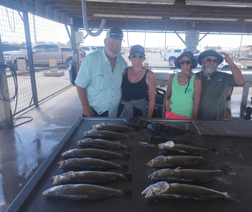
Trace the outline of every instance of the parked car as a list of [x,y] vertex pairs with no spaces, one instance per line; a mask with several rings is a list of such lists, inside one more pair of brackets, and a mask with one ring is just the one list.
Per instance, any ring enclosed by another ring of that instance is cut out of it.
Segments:
[[[185,49],[174,49],[171,51],[166,51],[165,53],[164,60],[165,60],[169,61],[169,65],[171,66],[175,66],[175,61],[178,56],[185,51],[187,50]],[[198,50],[196,50],[196,53],[194,55],[196,59],[198,58],[200,51]]]
[[171,66],[174,66],[175,65],[175,61],[178,56],[183,52],[187,50],[185,49],[173,49],[172,51],[168,51],[165,53],[164,60],[169,61],[169,65]]
[[91,53],[98,50],[97,47],[86,46],[82,46],[79,48],[81,52],[85,52],[86,54],[86,56]]
[[[48,43],[50,44],[37,44],[32,47],[34,65],[49,65],[49,60],[54,59],[58,64],[63,63],[68,63],[72,61],[73,60],[72,51],[70,51],[62,50],[60,46],[58,44],[52,43]],[[26,61],[27,67],[28,65],[28,60],[27,49],[22,49],[18,51],[6,52],[4,52],[4,59],[6,64],[13,64],[16,68],[17,70],[17,59],[25,59]]]

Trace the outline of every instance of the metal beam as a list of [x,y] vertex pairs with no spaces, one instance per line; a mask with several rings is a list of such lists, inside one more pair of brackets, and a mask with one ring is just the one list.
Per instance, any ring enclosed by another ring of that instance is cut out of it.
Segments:
[[186,45],[185,42],[175,30],[175,32],[176,34],[179,38],[184,44],[185,45]]
[[32,92],[34,104],[37,108],[38,106],[38,100],[37,93],[36,82],[34,68],[33,57],[32,52],[32,48],[30,34],[29,21],[28,17],[28,13],[29,12],[25,11],[23,13],[24,26],[25,30],[25,34],[27,47],[28,61],[30,73],[30,77],[31,81]]

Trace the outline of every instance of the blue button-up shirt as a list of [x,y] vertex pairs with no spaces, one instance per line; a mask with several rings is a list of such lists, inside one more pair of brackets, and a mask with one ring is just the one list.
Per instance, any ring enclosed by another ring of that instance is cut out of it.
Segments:
[[113,73],[110,62],[105,53],[104,49],[94,52],[85,57],[82,63],[77,77],[75,83],[78,87],[86,88],[87,96],[90,105],[99,115],[106,111],[109,111],[109,118],[115,118],[117,114],[119,104],[121,97],[121,91],[122,75],[124,70],[127,66],[126,61],[120,56],[117,57]]

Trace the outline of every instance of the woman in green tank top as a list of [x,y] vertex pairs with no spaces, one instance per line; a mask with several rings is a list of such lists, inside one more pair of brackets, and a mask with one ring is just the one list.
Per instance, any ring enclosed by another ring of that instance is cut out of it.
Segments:
[[192,69],[197,67],[197,60],[190,51],[185,51],[176,59],[175,64],[176,67],[181,69],[182,71],[178,73],[173,74],[169,77],[167,89],[163,105],[163,117],[174,119],[196,119],[197,117],[199,106],[201,93],[202,83],[201,78],[196,76],[192,73]]

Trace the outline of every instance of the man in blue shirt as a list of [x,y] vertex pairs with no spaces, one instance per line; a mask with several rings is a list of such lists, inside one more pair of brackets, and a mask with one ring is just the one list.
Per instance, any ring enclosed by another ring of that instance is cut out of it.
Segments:
[[92,53],[85,57],[82,63],[77,77],[75,82],[82,107],[82,112],[84,117],[106,117],[115,118],[117,114],[119,104],[121,97],[121,89],[122,75],[124,70],[127,66],[126,61],[120,56],[121,44],[123,38],[123,34],[122,30],[116,27],[113,27],[108,30],[105,40],[104,38],[104,49]]

